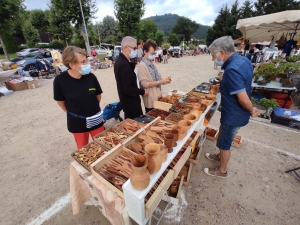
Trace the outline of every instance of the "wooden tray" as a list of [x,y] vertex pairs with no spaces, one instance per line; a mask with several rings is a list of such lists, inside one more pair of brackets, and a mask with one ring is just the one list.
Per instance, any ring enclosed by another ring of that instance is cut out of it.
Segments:
[[192,168],[193,164],[189,162],[185,162],[187,163],[184,165],[188,166],[188,174],[186,178],[184,179],[183,184],[187,186],[189,184],[190,180],[191,172],[192,172]]
[[106,154],[105,155],[105,156],[100,158],[91,165],[91,170],[92,174],[106,186],[114,192],[118,194],[120,197],[124,199],[124,196],[123,191],[121,191],[115,186],[108,181],[100,175],[97,171],[100,169],[107,163],[113,159],[122,151],[131,151],[127,149],[122,145],[118,145],[118,146]]
[[200,157],[200,155],[202,151],[202,147],[197,146],[199,147],[196,149],[194,155],[195,153],[195,158],[191,158],[189,157],[188,161],[194,164],[198,164]]
[[165,120],[165,118],[166,117],[171,114],[171,112],[170,111],[166,111],[161,109],[156,109],[156,108],[152,110],[145,114],[148,116],[149,116],[153,117],[151,113],[155,112],[153,111],[159,111],[157,110],[162,111],[163,116],[166,116],[164,117],[161,117],[161,115],[159,115],[156,117],[160,116],[162,120]]
[[170,202],[170,203],[175,205],[179,205],[179,202],[181,194],[182,187],[184,179],[184,176],[181,176],[180,182],[178,188],[178,190],[176,196],[177,197],[167,196],[167,192],[166,194],[162,196],[162,200],[167,201],[165,202]]
[[[192,110],[192,106],[190,104],[180,103],[175,104],[177,105],[173,105],[173,107],[171,109],[172,112],[177,113],[184,115],[188,114]],[[188,111],[187,113],[183,113],[179,112],[175,109],[176,107],[185,108],[189,109],[188,110]]]
[[125,123],[125,122],[129,122],[134,124],[138,124],[140,126],[144,127],[145,125],[141,123],[139,123],[131,119],[127,119],[123,121],[122,122],[115,125],[114,128],[116,128],[125,132],[131,135],[134,135],[138,130],[137,131],[132,133],[132,134],[123,129],[119,127],[119,125]]
[[172,104],[159,101],[156,101],[156,99],[153,103],[153,107],[156,109],[160,109],[165,111],[169,111],[169,110],[172,106]]
[[[72,157],[85,168],[90,171],[91,171],[91,168],[86,165],[80,160],[75,156],[75,153],[79,150],[77,150],[71,154],[71,158]],[[100,147],[98,148],[102,148],[106,151],[104,152],[108,152],[110,150],[106,148],[98,144],[98,143],[93,142],[91,143],[90,143],[82,147],[83,148],[89,147],[91,144],[95,144],[96,145]],[[97,159],[94,161],[96,161],[100,158],[104,157],[105,155],[105,153]]]
[[114,127],[112,127],[98,134],[94,137],[95,142],[100,145],[106,147],[104,148],[111,149],[115,147],[113,145],[113,147],[108,145],[97,138],[101,137],[106,136],[108,132],[115,132],[113,131],[119,132],[123,132],[125,136],[126,135],[129,136],[122,141],[116,145],[121,144],[125,141],[133,135],[131,135],[129,134],[124,131]]
[[[177,124],[179,124],[177,123],[181,120],[183,120],[183,115],[178,113],[171,113],[170,115],[166,117],[165,121],[170,123]],[[178,116],[176,117],[182,118],[176,122],[176,121],[171,120],[169,119],[173,116]]]

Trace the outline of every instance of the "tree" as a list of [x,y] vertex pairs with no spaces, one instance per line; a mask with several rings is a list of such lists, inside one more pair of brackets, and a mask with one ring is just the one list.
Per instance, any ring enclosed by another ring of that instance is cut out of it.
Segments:
[[22,28],[24,36],[26,40],[27,46],[30,47],[35,47],[38,42],[39,42],[40,38],[39,33],[37,29],[33,27],[29,20],[26,20]]
[[170,46],[178,46],[180,43],[180,41],[177,35],[173,33],[170,34],[168,39],[170,44],[172,45]]
[[0,43],[3,49],[5,55],[8,60],[10,59],[8,54],[6,50],[5,44],[2,37],[2,33],[4,29],[10,30],[10,25],[11,27],[14,20],[15,20],[19,12],[23,7],[24,9],[23,0],[1,0],[0,15]]
[[155,36],[155,40],[158,46],[161,46],[162,42],[163,44],[164,38],[164,32],[162,31],[157,31]]
[[[50,31],[55,37],[64,41],[71,40],[73,32],[71,25],[73,25],[77,34],[81,34],[85,38],[87,31],[82,29],[84,24],[81,12],[80,5],[78,0],[67,0],[69,1],[61,0],[50,0],[50,5],[49,3],[50,11],[49,15],[50,19]],[[97,9],[96,5],[95,0],[81,0],[85,23],[88,24],[89,20],[94,18],[94,14],[96,13]]]
[[291,0],[258,0],[258,1],[254,3],[255,12],[255,16],[265,15],[279,12],[289,10],[295,10],[300,9],[300,3],[299,1]]
[[144,42],[148,40],[149,39],[154,39],[157,32],[157,26],[155,22],[151,20],[141,20],[143,21],[140,21],[138,28],[139,26],[138,40],[142,40]]
[[144,14],[145,10],[145,5],[144,0],[114,0],[114,9],[115,9],[114,13],[118,21],[118,26],[120,30],[124,36],[134,36],[136,37],[138,33],[138,29],[137,28],[141,18]]
[[117,26],[118,23],[117,22],[114,18],[115,17],[109,16],[105,16],[103,19],[102,23],[100,23],[99,27],[101,40],[105,42],[107,42],[109,40],[109,36],[117,36],[118,33]]
[[182,41],[183,39],[189,41],[191,38],[191,34],[195,33],[200,27],[200,26],[197,22],[193,21],[186,17],[179,17],[177,20],[176,24],[174,25],[172,29],[172,33],[174,33],[180,36]]
[[31,12],[30,10],[30,15],[29,19],[33,27],[35,27],[40,33],[48,30],[49,22],[47,17],[47,13],[45,11],[41,10],[32,10]]
[[88,33],[89,41],[90,45],[95,45],[98,43],[96,42],[97,38],[95,32],[93,28],[93,25],[91,24],[89,25],[88,26]]
[[246,0],[243,4],[243,5],[239,10],[239,17],[240,19],[249,18],[253,16],[254,15],[253,8],[253,4],[248,0]]
[[206,41],[207,45],[211,44],[214,40],[223,36],[232,36],[233,39],[241,37],[242,35],[239,30],[236,29],[236,25],[239,18],[238,2],[237,1],[232,5],[231,9],[226,5],[220,9],[219,13],[214,22],[213,26],[207,30],[207,34]]

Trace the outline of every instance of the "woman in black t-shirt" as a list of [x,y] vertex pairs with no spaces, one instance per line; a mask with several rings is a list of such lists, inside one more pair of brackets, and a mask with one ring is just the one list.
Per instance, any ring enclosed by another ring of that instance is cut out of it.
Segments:
[[98,81],[95,75],[91,73],[91,67],[86,56],[84,51],[80,48],[73,46],[69,46],[64,51],[62,55],[62,59],[65,66],[69,69],[57,76],[54,80],[54,100],[56,100],[58,104],[67,115],[67,125],[69,132],[73,133],[78,149],[88,144],[89,136],[90,134],[92,138],[97,134],[104,130],[103,121],[101,111],[99,104],[101,99],[102,90]]

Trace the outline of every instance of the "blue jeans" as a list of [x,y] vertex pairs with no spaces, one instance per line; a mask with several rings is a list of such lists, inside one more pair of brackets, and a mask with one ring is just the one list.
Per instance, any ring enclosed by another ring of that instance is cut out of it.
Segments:
[[232,125],[221,124],[219,129],[219,133],[216,146],[220,149],[223,150],[230,150],[231,145],[234,138],[240,128]]

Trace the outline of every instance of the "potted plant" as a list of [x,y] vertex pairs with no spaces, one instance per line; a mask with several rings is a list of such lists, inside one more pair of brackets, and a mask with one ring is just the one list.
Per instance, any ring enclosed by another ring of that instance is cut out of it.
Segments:
[[263,116],[265,119],[269,119],[270,118],[271,110],[273,110],[276,106],[277,108],[278,104],[276,100],[274,99],[272,99],[262,98],[259,102],[258,104],[265,108],[266,111],[264,112]]

